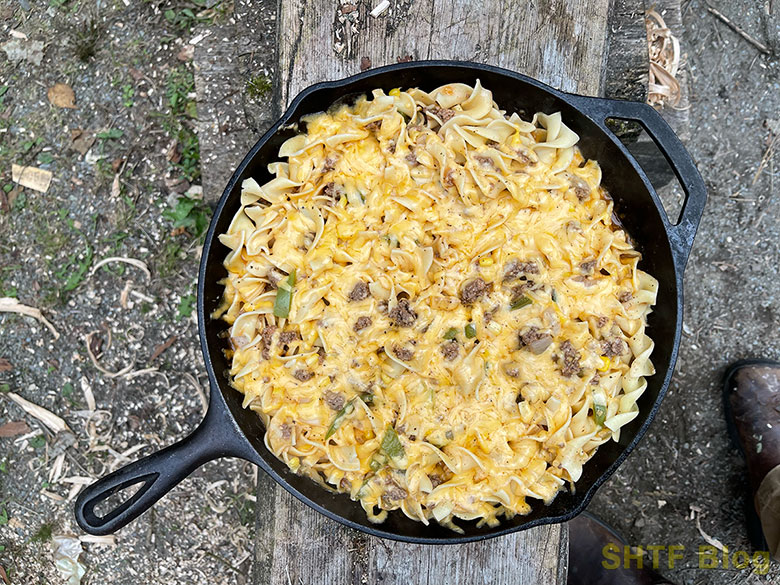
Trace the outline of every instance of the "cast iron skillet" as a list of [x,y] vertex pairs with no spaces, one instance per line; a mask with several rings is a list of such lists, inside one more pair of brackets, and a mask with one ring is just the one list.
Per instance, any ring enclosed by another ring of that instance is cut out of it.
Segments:
[[[516,72],[468,62],[418,61],[377,68],[346,79],[314,85],[297,95],[282,118],[257,142],[235,171],[217,206],[207,234],[199,271],[198,304],[199,333],[211,390],[210,406],[203,422],[185,439],[108,475],[82,491],[74,507],[78,524],[88,533],[102,535],[118,530],[140,515],[201,464],[218,457],[236,456],[257,464],[295,497],[332,519],[375,536],[417,543],[464,543],[493,537],[543,524],[567,521],[583,510],[599,486],[617,469],[645,432],[658,409],[673,372],[681,334],[683,272],[706,201],[705,186],[688,153],[668,125],[652,108],[640,103],[579,96],[563,93]],[[473,85],[478,78],[490,90],[500,107],[529,119],[536,112],[561,112],[565,123],[581,136],[579,145],[585,158],[597,159],[603,170],[603,183],[614,198],[617,214],[643,254],[642,268],[659,280],[657,304],[649,319],[649,335],[657,342],[652,357],[657,373],[648,378],[647,389],[638,402],[640,415],[622,429],[619,442],[606,442],[586,465],[574,493],[562,491],[549,506],[532,501],[532,513],[501,522],[496,528],[477,527],[475,522],[458,522],[465,530],[463,536],[432,523],[429,527],[405,517],[400,511],[392,512],[383,524],[371,524],[359,504],[350,500],[347,495],[330,493],[306,478],[294,474],[263,445],[264,429],[254,411],[241,409],[242,394],[230,387],[227,376],[229,364],[223,354],[225,340],[219,336],[226,324],[208,317],[218,305],[224,288],[218,282],[227,274],[222,263],[228,250],[215,237],[225,232],[240,203],[241,182],[251,176],[261,184],[271,178],[265,166],[276,158],[280,144],[296,133],[295,125],[302,115],[323,111],[337,101],[346,101],[377,88],[418,87],[427,90],[455,81]],[[658,144],[685,191],[685,202],[677,224],[671,224],[645,173],[604,123],[607,117],[638,121]],[[94,508],[116,492],[141,484],[129,499],[105,513],[97,514]]]

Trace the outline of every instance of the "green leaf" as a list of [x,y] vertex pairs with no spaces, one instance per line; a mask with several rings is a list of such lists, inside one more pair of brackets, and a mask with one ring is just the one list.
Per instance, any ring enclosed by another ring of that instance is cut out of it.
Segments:
[[380,446],[381,451],[391,458],[399,458],[404,456],[405,452],[403,445],[401,443],[396,431],[392,426],[388,425]]
[[93,256],[93,251],[91,246],[87,245],[86,253],[84,254],[84,258],[78,262],[75,272],[71,272],[70,276],[65,283],[62,290],[67,292],[75,289],[83,281],[88,270],[92,262]]
[[473,323],[469,323],[465,328],[465,336],[470,339],[476,337],[477,334],[475,325]]
[[74,391],[74,388],[72,383],[70,382],[66,382],[63,386],[61,393],[65,398],[67,398],[71,397]]
[[334,419],[328,429],[325,438],[326,440],[330,438],[338,429],[341,425],[345,419],[354,409],[354,397],[337,413]]
[[8,91],[9,87],[4,85],[5,86],[0,86],[0,97],[2,97]]
[[38,162],[41,164],[49,164],[53,162],[54,158],[50,153],[46,152],[41,152],[38,156]]
[[123,135],[123,130],[116,128],[112,128],[107,130],[99,132],[97,135],[97,138],[102,139],[120,139]]
[[174,10],[170,9],[169,9],[164,12],[164,14],[165,18],[170,22],[174,22],[176,19],[176,14]]
[[182,297],[178,309],[178,313],[177,315],[178,319],[189,318],[192,314],[195,307],[196,295],[192,294],[189,294]]
[[290,310],[294,287],[296,282],[296,270],[292,269],[288,277],[284,283],[280,283],[277,292],[276,298],[274,304],[273,313],[276,317],[287,318]]
[[533,301],[527,296],[524,296],[512,302],[510,306],[510,310],[516,310],[532,304]]
[[6,393],[10,392],[10,385],[7,383],[3,383],[1,384],[0,385],[0,393]]
[[8,472],[7,465],[7,461],[4,461],[0,462],[0,472],[2,473],[6,473]]
[[5,508],[1,508],[3,509],[0,509],[0,525],[7,525],[8,523],[8,516],[7,512]]
[[29,439],[29,443],[33,448],[38,449],[42,448],[46,445],[46,441],[43,435],[38,435]]
[[450,327],[445,333],[443,337],[443,338],[447,340],[451,340],[456,338],[458,333],[458,329],[454,327]]

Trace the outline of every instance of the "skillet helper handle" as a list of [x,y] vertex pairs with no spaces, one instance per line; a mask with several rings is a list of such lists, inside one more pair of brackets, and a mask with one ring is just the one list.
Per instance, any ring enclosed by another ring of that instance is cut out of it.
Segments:
[[[129,464],[91,484],[80,493],[75,504],[75,516],[80,527],[89,534],[104,535],[117,531],[138,517],[199,466],[218,457],[239,454],[231,446],[229,441],[219,441],[219,431],[215,429],[221,418],[212,405],[200,426],[186,438],[148,456]],[[112,508],[98,515],[95,509],[108,498],[128,488],[137,490],[131,496]]]
[[608,130],[605,121],[608,117],[638,122],[647,132],[656,144],[675,174],[685,194],[685,199],[677,222],[670,225],[669,234],[675,261],[679,272],[683,272],[692,247],[695,235],[702,217],[707,198],[706,186],[690,155],[670,126],[654,108],[641,102],[577,96],[579,104],[601,128]]

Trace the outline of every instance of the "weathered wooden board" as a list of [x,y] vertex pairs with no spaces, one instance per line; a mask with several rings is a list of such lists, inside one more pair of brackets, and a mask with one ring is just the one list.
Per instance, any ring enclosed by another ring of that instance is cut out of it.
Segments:
[[537,2],[520,3],[509,0],[493,0],[477,3],[460,0],[404,0],[392,2],[390,8],[378,18],[370,17],[372,4],[362,1],[347,2],[291,0],[282,2],[279,18],[279,38],[278,103],[285,103],[301,89],[321,80],[342,78],[359,72],[362,57],[369,57],[373,66],[394,63],[397,59],[409,56],[415,60],[441,58],[487,62],[531,75],[559,89],[593,95],[599,94],[606,51],[609,0],[541,0]]
[[[196,47],[195,57],[206,198],[215,199],[238,161],[270,121],[279,115],[290,99],[308,84],[358,73],[363,56],[368,58],[374,67],[404,58],[456,58],[487,62],[523,72],[565,91],[642,100],[645,92],[646,54],[641,0],[548,0],[522,4],[493,0],[479,4],[455,0],[392,0],[390,9],[377,19],[368,14],[377,2],[353,0],[281,1],[276,14],[271,1],[237,0],[234,19]],[[465,546],[431,547],[400,544],[370,537],[343,527],[311,511],[261,474],[257,491],[256,542],[253,584],[436,583],[497,583],[562,584],[566,582],[567,532],[564,526],[548,526],[485,542]],[[274,70],[274,96],[264,108],[247,99],[246,84],[258,59],[267,71]],[[278,55],[256,36],[267,38],[267,25],[276,17],[278,24]],[[234,132],[222,122],[232,116]],[[249,65],[243,61],[249,50],[253,52]]]

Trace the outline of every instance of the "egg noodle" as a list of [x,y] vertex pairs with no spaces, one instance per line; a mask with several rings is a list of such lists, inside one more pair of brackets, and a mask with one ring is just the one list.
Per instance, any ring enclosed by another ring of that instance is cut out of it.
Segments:
[[657,280],[637,268],[640,256],[621,227],[613,221],[613,202],[602,186],[598,162],[584,159],[576,145],[579,136],[563,124],[560,114],[536,114],[530,122],[498,109],[488,89],[451,83],[427,93],[418,89],[383,91],[304,119],[305,132],[286,140],[268,171],[276,177],[262,185],[249,178],[242,184],[241,207],[220,241],[232,251],[227,255],[224,303],[214,316],[230,323],[231,382],[266,425],[265,445],[292,470],[359,501],[372,521],[382,522],[394,508],[427,525],[431,519],[459,532],[455,518],[495,526],[501,518],[530,512],[529,497],[549,503],[567,483],[572,490],[586,462],[603,442],[619,439],[620,429],[638,415],[637,401],[654,369],[649,358],[654,344],[645,332],[646,318],[656,300]]

